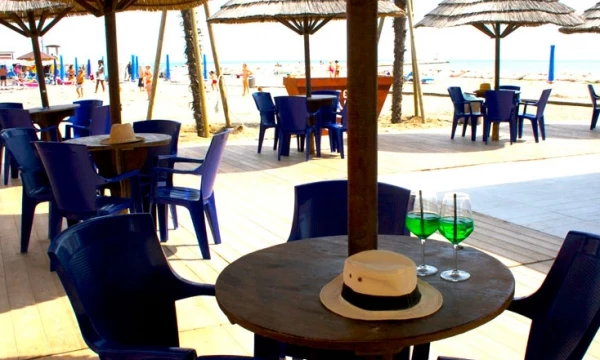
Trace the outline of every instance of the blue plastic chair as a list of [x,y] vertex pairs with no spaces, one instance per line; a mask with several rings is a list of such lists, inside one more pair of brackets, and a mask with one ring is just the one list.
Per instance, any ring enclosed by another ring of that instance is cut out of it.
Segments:
[[[74,101],[73,104],[79,104],[79,107],[75,109],[75,114],[67,119],[63,121],[77,126],[86,127],[90,126],[91,112],[94,107],[102,106],[103,102],[102,100],[80,100],[78,101]],[[80,128],[74,128],[73,138],[81,137],[82,133]]]
[[22,103],[12,102],[0,102],[0,109],[22,109],[24,108]]
[[[545,127],[544,114],[545,108],[552,90],[550,89],[544,89],[539,100],[532,100],[524,99],[519,103],[524,105],[523,112],[518,115],[518,138],[522,138],[523,128],[523,124],[525,120],[531,121],[535,142],[539,143],[538,128],[541,134],[542,140],[545,140]],[[534,114],[527,113],[527,106],[536,106],[536,113]]]
[[504,90],[513,91],[515,92],[515,96],[514,101],[515,99],[515,104],[518,104],[520,101],[520,95],[521,87],[516,85],[499,85],[498,88],[498,90]]
[[484,131],[484,141],[487,145],[490,134],[491,124],[494,122],[508,122],[510,127],[510,144],[516,141],[517,135],[517,114],[514,99],[515,95],[514,91],[503,90],[499,91],[490,90],[485,93]]
[[[14,102],[2,102],[0,105],[0,109],[23,109],[23,104]],[[8,158],[5,157],[4,150],[4,146],[0,141],[0,159],[4,158],[5,166],[6,168],[6,164],[10,164],[10,156],[11,155],[7,154]],[[13,178],[17,177],[18,170],[16,166],[12,166],[14,167],[10,167],[11,174],[13,174]],[[8,181],[8,173],[5,169],[5,178],[4,185],[7,185]],[[0,128],[1,130],[1,125]]]
[[274,141],[273,150],[277,150],[278,136],[279,135],[278,126],[277,111],[270,93],[268,92],[254,92],[252,95],[260,115],[259,137],[258,148],[258,153],[261,153],[262,145],[264,139],[265,131],[270,128],[274,128],[275,133],[274,136]]
[[[48,254],[55,264],[58,276],[72,305],[82,336],[89,348],[105,360],[164,359],[183,360],[196,359],[196,352],[192,349],[179,348],[179,343],[175,301],[195,296],[215,296],[214,285],[193,283],[182,278],[172,271],[157,240],[152,218],[149,214],[132,214],[92,219],[67,229],[51,244]],[[244,359],[244,357],[222,356],[206,356],[199,359]]]
[[[525,360],[543,359],[547,360],[582,359],[600,326],[600,251],[600,236],[574,231],[569,231],[557,256],[541,287],[530,296],[514,299],[507,309],[532,319],[525,356]],[[448,360],[457,358],[439,357],[440,360]]]
[[467,125],[471,125],[471,140],[476,141],[477,124],[479,117],[483,116],[482,111],[473,111],[473,104],[479,103],[480,109],[483,109],[483,100],[471,100],[465,99],[464,94],[460,87],[449,87],[448,90],[451,100],[454,106],[454,113],[452,122],[451,139],[454,139],[457,126],[460,119],[463,118],[463,124],[462,137],[464,137],[466,133]]
[[[290,141],[292,135],[300,136],[301,141],[305,142],[306,152],[306,162],[309,158],[310,138],[311,134],[316,133],[316,127],[308,124],[309,117],[318,113],[309,113],[307,106],[307,98],[299,96],[279,96],[274,98],[279,116],[279,137],[280,145],[278,151],[278,160],[280,160],[282,154],[289,155]],[[320,156],[320,142],[321,136],[316,136],[316,140],[317,156]]]
[[110,105],[106,105],[104,106],[96,106],[91,109],[89,122],[88,126],[84,126],[72,124],[67,124],[65,127],[65,139],[77,138],[80,137],[109,134],[111,126]]
[[598,121],[598,118],[600,114],[600,104],[598,101],[599,98],[600,100],[600,96],[596,94],[596,93],[592,84],[588,84],[588,88],[592,102],[593,111],[591,123],[590,128],[590,130],[594,130]]
[[[328,125],[337,123],[337,117],[342,110],[339,99],[341,94],[341,90],[318,90],[310,92],[313,95],[330,95],[336,97],[330,105],[323,106],[319,109],[316,117],[317,121],[316,126],[318,128],[315,133],[319,134],[320,128],[328,128]],[[329,132],[330,150],[333,152],[337,150],[336,145],[336,137]]]
[[[216,245],[222,243],[218,223],[217,212],[213,187],[230,130],[226,130],[213,136],[211,143],[207,151],[205,159],[193,159],[177,157],[169,158],[174,163],[197,163],[201,165],[192,170],[184,170],[161,167],[155,167],[153,171],[150,208],[157,204],[160,239],[164,242],[168,240],[166,206],[171,204],[185,207],[189,210],[195,230],[201,253],[204,259],[210,259],[210,253],[204,217],[205,212]],[[201,176],[200,187],[196,189],[174,186],[172,180],[168,178],[165,186],[158,183],[161,176],[169,174],[188,174]]]
[[51,187],[44,168],[34,147],[31,142],[38,140],[35,130],[30,128],[15,128],[3,130],[0,134],[2,141],[10,152],[15,156],[13,158],[18,165],[21,174],[22,184],[21,238],[21,253],[27,253],[35,210],[37,204],[48,201],[50,202],[50,207],[48,225],[48,238],[51,240],[60,232],[62,220],[55,203]]
[[[140,182],[142,198],[144,203],[144,211],[150,211],[156,219],[156,209],[149,209],[150,195],[153,168],[161,165],[171,157],[176,156],[178,149],[178,143],[181,126],[181,122],[169,120],[156,120],[137,121],[132,124],[135,133],[157,133],[167,135],[171,137],[171,142],[163,146],[149,148],[146,162],[140,171]],[[170,209],[173,221],[174,229],[178,229],[178,219],[175,205],[171,204]],[[157,180],[163,185],[166,184],[168,177],[172,183],[172,173]]]
[[[128,209],[133,212],[141,212],[142,208],[139,192],[139,171],[134,170],[109,179],[103,178],[97,174],[90,159],[86,145],[52,142],[34,142],[49,179],[60,214],[66,218],[69,226],[92,217],[116,214]],[[97,195],[99,189],[110,183],[115,183],[126,179],[130,180],[132,198],[124,198],[112,196],[102,196]]]
[[329,132],[332,151],[338,151],[340,154],[342,159],[344,159],[344,148],[343,133],[347,131],[348,123],[347,102],[341,112],[341,123],[333,122],[335,123],[329,123],[324,126]]

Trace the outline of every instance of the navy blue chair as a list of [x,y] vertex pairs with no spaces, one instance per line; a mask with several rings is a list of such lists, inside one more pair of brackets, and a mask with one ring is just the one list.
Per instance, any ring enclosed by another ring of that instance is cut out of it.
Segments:
[[[77,101],[74,101],[73,104],[77,104],[80,106],[75,109],[75,114],[62,122],[70,123],[70,124],[83,127],[88,127],[90,124],[91,112],[94,107],[102,106],[103,102],[102,100],[81,100]],[[76,138],[82,136],[81,128],[75,127],[73,133],[73,137]]]
[[588,88],[591,100],[592,100],[593,113],[590,128],[590,130],[594,130],[596,126],[600,112],[600,104],[598,101],[599,98],[600,100],[600,96],[596,94],[596,93],[592,84],[588,84]]
[[22,103],[12,102],[0,102],[0,109],[22,109],[24,108]]
[[[313,95],[328,95],[335,96],[335,98],[331,104],[323,106],[319,109],[316,117],[317,119],[317,134],[319,134],[320,128],[328,128],[328,125],[337,124],[337,117],[342,110],[339,99],[342,91],[336,90],[317,90],[310,93]],[[330,148],[332,152],[337,151],[336,144],[336,137],[329,132]]]
[[[471,125],[471,140],[476,141],[477,124],[479,117],[484,116],[480,109],[483,109],[483,100],[479,100],[465,99],[464,94],[460,87],[449,87],[448,90],[451,100],[454,106],[454,111],[452,123],[451,139],[454,139],[457,126],[460,119],[463,118],[463,124],[462,137],[464,137],[466,133],[467,125]],[[474,104],[479,104],[480,111],[476,111],[472,108]]]
[[48,201],[49,203],[48,238],[51,240],[60,232],[62,220],[55,203],[51,187],[44,168],[32,143],[38,140],[35,130],[30,128],[14,128],[1,131],[0,136],[8,151],[14,154],[13,158],[18,165],[20,171],[22,183],[21,238],[20,236],[21,248],[21,253],[27,253],[29,244],[35,210],[37,204]]
[[[305,142],[306,152],[306,161],[309,161],[310,138],[313,133],[316,133],[316,126],[308,124],[309,117],[318,113],[309,113],[307,106],[307,98],[299,96],[277,96],[275,100],[276,105],[279,116],[279,137],[280,145],[278,151],[278,160],[280,160],[282,154],[289,155],[291,135],[296,135],[300,137],[300,141]],[[316,144],[317,156],[320,156],[320,142],[321,136],[316,136]],[[301,150],[305,147],[301,146]]]
[[[532,319],[531,326],[524,360],[544,359],[548,360],[583,359],[600,326],[600,236],[574,231],[569,231],[557,256],[541,287],[530,296],[514,299],[507,309]],[[457,358],[439,357],[438,360],[449,360]]]
[[[0,105],[0,109],[23,109],[23,104],[14,102],[2,102]],[[0,159],[4,158],[5,166],[6,170],[6,164],[10,164],[10,156],[11,155],[7,154],[8,158],[5,157],[4,150],[4,146],[0,141]],[[11,167],[9,166],[10,171],[13,175],[13,179],[17,177],[18,170],[16,166]],[[8,181],[8,172],[5,170],[5,180],[4,185],[7,185]],[[0,125],[0,131],[1,129],[1,123]],[[1,118],[1,113],[0,116]]]
[[262,145],[266,130],[273,127],[275,132],[274,137],[274,141],[273,150],[277,150],[278,136],[279,135],[278,126],[277,111],[270,93],[268,92],[254,92],[252,95],[260,115],[259,136],[258,149],[258,153],[261,153]]
[[517,104],[520,102],[520,95],[521,87],[517,85],[499,85],[497,90],[515,91],[515,97],[514,99],[516,105]]
[[[532,100],[524,99],[519,103],[524,105],[523,112],[518,115],[518,138],[522,138],[523,128],[523,124],[525,120],[531,121],[535,142],[539,143],[538,127],[541,134],[542,140],[545,140],[545,127],[544,114],[545,108],[552,90],[550,89],[544,89],[539,100]],[[536,106],[536,114],[527,113],[527,106]]]
[[347,131],[348,125],[347,102],[341,112],[341,123],[333,122],[334,123],[329,123],[324,126],[329,131],[330,141],[332,151],[336,151],[340,153],[342,159],[344,159],[344,147],[343,134]]
[[510,144],[516,141],[517,135],[517,113],[514,99],[515,95],[514,91],[503,90],[499,91],[490,90],[485,93],[484,129],[484,141],[487,145],[489,136],[490,136],[491,124],[495,122],[508,122],[510,127]]
[[[328,236],[348,235],[348,180],[333,180],[331,181],[323,181],[299,185],[295,186],[295,201],[292,227],[288,241],[294,241],[309,238]],[[378,183],[378,233],[389,235],[410,235],[405,225],[406,212],[410,195],[410,190],[400,187],[383,183]]]
[[[172,271],[157,240],[152,217],[148,214],[132,214],[93,219],[69,228],[59,235],[51,245],[48,253],[51,260],[55,263],[58,276],[72,305],[83,338],[91,350],[99,354],[100,359],[107,360],[169,359],[176,360],[196,359],[195,350],[180,348],[177,323],[175,301],[195,296],[215,296],[214,285],[193,283],[180,277]],[[221,356],[206,356],[199,359],[242,359],[245,357]]]
[[[128,209],[133,212],[141,212],[142,208],[139,192],[139,171],[135,170],[125,173],[113,178],[107,179],[100,176],[95,171],[86,146],[76,144],[52,142],[34,142],[47,174],[61,216],[66,218],[69,226],[92,217],[116,214]],[[110,183],[115,183],[126,179],[130,181],[132,198],[98,195],[98,190]]]
[[80,137],[109,134],[111,126],[110,105],[105,105],[103,106],[96,106],[91,108],[89,121],[88,125],[67,124],[65,127],[65,139],[77,138]]
[[[157,167],[153,168],[153,177],[151,193],[150,207],[157,206],[160,238],[164,242],[168,240],[166,205],[176,205],[185,207],[189,210],[195,230],[201,253],[204,259],[210,259],[210,253],[204,216],[205,212],[210,226],[215,244],[221,244],[221,237],[219,229],[215,198],[213,189],[216,177],[230,130],[226,130],[213,136],[211,143],[204,159],[193,159],[178,157],[168,159],[174,163],[199,163],[198,167],[192,170],[182,170],[173,168]],[[165,185],[158,184],[161,176],[170,174],[187,174],[201,176],[199,189],[174,186],[172,179],[168,177]]]

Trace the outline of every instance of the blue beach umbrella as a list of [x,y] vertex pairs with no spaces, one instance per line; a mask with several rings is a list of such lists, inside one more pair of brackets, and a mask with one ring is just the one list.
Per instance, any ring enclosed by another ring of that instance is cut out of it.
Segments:
[[131,73],[130,80],[133,81],[134,81],[135,77],[135,55],[131,55]]
[[203,54],[203,75],[205,82],[208,79],[207,64],[206,56],[207,55]]
[[139,60],[138,56],[135,56],[135,69],[136,79],[139,79],[140,74],[139,73]]
[[63,80],[64,80],[65,75],[64,66],[63,57],[64,56],[60,55],[60,79]]
[[548,77],[548,82],[551,83],[554,81],[554,77],[555,77],[554,73],[555,65],[555,45],[551,45],[550,52],[549,68]]
[[87,67],[86,69],[87,73],[87,77],[90,78],[91,76],[91,63],[89,58],[87,61]]
[[74,64],[74,66],[76,74],[78,73],[78,69],[79,70],[77,57],[75,57]]
[[54,57],[53,64],[53,77],[54,79],[57,75],[58,77],[59,71],[57,65],[56,57],[55,59]]
[[171,77],[170,72],[170,61],[168,53],[166,56],[166,63],[165,78],[168,80],[170,80]]

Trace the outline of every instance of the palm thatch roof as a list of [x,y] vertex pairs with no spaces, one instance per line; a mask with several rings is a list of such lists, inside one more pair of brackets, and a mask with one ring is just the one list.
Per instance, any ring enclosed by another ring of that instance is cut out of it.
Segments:
[[[151,11],[174,10],[179,10],[190,9],[195,7],[200,6],[207,2],[209,0],[138,0],[125,9],[128,10],[138,10]],[[97,0],[86,0],[89,2],[94,2]]]
[[[346,0],[236,0],[231,0],[222,6],[221,9],[208,19],[209,22],[218,23],[241,23],[277,21],[278,22],[309,18],[317,19],[321,18],[336,19],[346,19]],[[386,0],[378,0],[378,10],[379,16],[403,16],[404,12],[400,8],[396,7],[392,1]]]
[[575,33],[600,33],[600,2],[595,5],[583,13],[585,21],[583,24],[575,26],[563,27],[559,29],[560,32],[568,34]]
[[22,19],[27,23],[27,14],[32,12],[36,20],[41,18],[42,16],[49,20],[58,16],[63,16],[84,15],[88,12],[79,5],[72,3],[62,3],[55,0],[54,1],[42,0],[0,0],[0,20],[13,23],[18,22],[17,18]]
[[433,10],[426,15],[415,27],[432,27],[441,28],[465,25],[488,24],[501,24],[517,26],[537,26],[545,24],[553,24],[561,26],[573,26],[583,23],[583,18],[575,13],[574,9],[555,0],[444,0]]

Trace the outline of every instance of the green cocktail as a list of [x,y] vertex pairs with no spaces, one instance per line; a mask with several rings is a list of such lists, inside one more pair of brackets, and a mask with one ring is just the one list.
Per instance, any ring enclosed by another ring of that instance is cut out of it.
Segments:
[[439,230],[441,234],[453,244],[458,244],[468,237],[472,233],[474,229],[474,223],[471,218],[463,217],[456,217],[456,239],[454,236],[454,217],[442,217],[439,221]]
[[423,212],[423,219],[421,220],[421,212],[408,212],[406,219],[406,226],[410,232],[411,232],[416,236],[421,239],[427,238],[439,229],[439,222],[440,218],[438,214],[427,212]]

